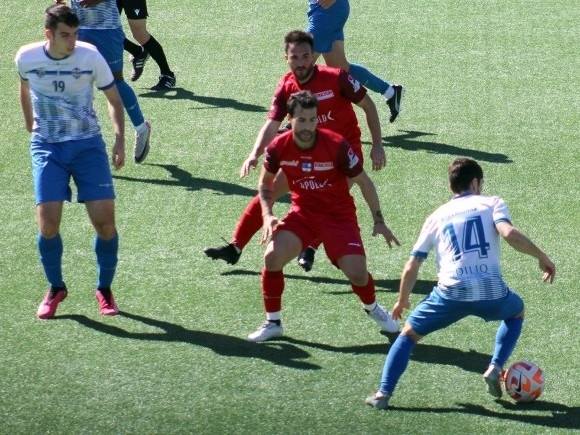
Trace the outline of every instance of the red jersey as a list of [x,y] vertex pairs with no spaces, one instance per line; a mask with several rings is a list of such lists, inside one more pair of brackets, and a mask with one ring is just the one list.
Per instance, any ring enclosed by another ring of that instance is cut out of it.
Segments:
[[267,118],[282,122],[287,114],[287,101],[292,94],[303,90],[311,91],[318,98],[318,122],[321,127],[331,130],[346,138],[355,149],[361,149],[361,132],[353,106],[361,101],[367,93],[366,89],[355,79],[343,70],[329,67],[315,65],[312,77],[305,83],[299,83],[292,72],[286,73],[280,80],[277,86],[269,113]]
[[329,130],[317,128],[315,144],[311,149],[303,150],[297,147],[294,141],[293,132],[289,131],[277,136],[266,148],[264,160],[264,166],[267,171],[276,174],[280,168],[286,176],[292,197],[292,210],[309,214],[328,217],[335,219],[356,219],[356,211],[353,198],[350,194],[347,177],[351,178],[360,174],[363,169],[361,161],[349,143],[341,136]]

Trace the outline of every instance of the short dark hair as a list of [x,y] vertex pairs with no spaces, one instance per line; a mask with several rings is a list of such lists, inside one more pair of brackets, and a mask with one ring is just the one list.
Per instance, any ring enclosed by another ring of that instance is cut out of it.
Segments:
[[293,30],[286,34],[284,39],[285,47],[285,52],[287,53],[290,45],[306,44],[310,45],[312,50],[314,43],[312,35],[303,31],[299,30]]
[[45,29],[50,29],[53,33],[57,28],[59,23],[62,23],[70,27],[74,28],[79,27],[80,23],[78,16],[73,12],[71,8],[66,5],[62,4],[59,4],[48,7],[45,12]]
[[297,106],[301,106],[303,108],[318,108],[318,101],[316,97],[310,91],[304,90],[299,92],[292,94],[289,98],[287,102],[287,110],[289,115],[293,118],[296,111]]
[[474,178],[480,181],[483,179],[483,168],[474,160],[467,157],[458,157],[453,160],[449,166],[448,171],[450,189],[456,194],[469,190],[471,184]]

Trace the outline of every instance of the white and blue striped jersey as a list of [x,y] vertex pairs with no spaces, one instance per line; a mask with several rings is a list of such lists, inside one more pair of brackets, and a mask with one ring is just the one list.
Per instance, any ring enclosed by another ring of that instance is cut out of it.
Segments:
[[94,86],[102,90],[108,89],[114,85],[114,78],[106,61],[94,46],[85,42],[77,41],[75,48],[71,55],[62,59],[52,59],[46,50],[46,40],[21,47],[17,53],[15,60],[20,77],[29,82],[34,121],[32,139],[52,143],[89,138],[101,133],[94,105]]
[[440,207],[428,217],[423,226],[420,235],[413,248],[411,255],[425,260],[431,250],[435,250],[438,274],[437,288],[443,298],[466,301],[491,300],[503,297],[508,293],[508,288],[503,279],[500,261],[500,237],[494,225],[503,221],[510,222],[509,212],[504,201],[500,197],[467,194],[459,195]]
[[99,30],[112,29],[116,29],[122,27],[121,18],[117,7],[116,0],[106,0],[96,6],[88,7],[83,7],[79,5],[80,0],[71,0],[71,9],[78,15],[80,22],[79,29],[95,29]]

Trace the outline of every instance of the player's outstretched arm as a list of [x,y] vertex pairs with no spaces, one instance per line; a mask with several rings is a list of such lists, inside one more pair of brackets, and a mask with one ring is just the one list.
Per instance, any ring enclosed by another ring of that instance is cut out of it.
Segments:
[[402,272],[400,283],[398,299],[393,308],[392,313],[393,318],[397,320],[401,319],[404,309],[410,308],[410,295],[417,281],[419,269],[423,260],[417,257],[411,256],[407,262]]
[[278,219],[273,215],[274,191],[274,182],[275,174],[270,173],[264,168],[262,168],[258,187],[260,198],[260,202],[262,210],[263,222],[263,229],[261,241],[261,244],[265,244],[272,235],[274,230],[278,223]]
[[379,234],[383,235],[390,249],[393,243],[398,246],[401,246],[398,240],[387,226],[381,210],[379,198],[374,184],[363,169],[361,173],[352,179],[359,187],[366,202],[371,212],[374,222],[372,236]]
[[386,165],[386,156],[382,142],[382,137],[380,119],[375,105],[371,98],[367,94],[357,105],[363,109],[370,132],[372,144],[370,155],[372,163],[372,170],[378,170],[383,169]]
[[111,160],[114,168],[119,169],[123,167],[125,163],[125,128],[124,107],[116,86],[113,86],[103,91],[108,101],[109,113],[113,126],[115,134],[115,142],[112,149]]
[[33,112],[30,94],[30,86],[28,81],[20,79],[19,88],[19,97],[22,111],[25,123],[25,128],[28,132],[32,132],[33,126]]
[[534,257],[538,260],[540,269],[544,272],[542,277],[543,281],[552,283],[555,277],[556,269],[555,265],[549,257],[526,236],[524,234],[507,222],[501,222],[496,224],[496,228],[503,239],[511,246],[518,251]]
[[278,121],[268,119],[262,127],[259,132],[252,150],[240,169],[240,178],[243,178],[248,175],[251,170],[256,168],[259,157],[263,154],[266,147],[276,135],[281,123]]

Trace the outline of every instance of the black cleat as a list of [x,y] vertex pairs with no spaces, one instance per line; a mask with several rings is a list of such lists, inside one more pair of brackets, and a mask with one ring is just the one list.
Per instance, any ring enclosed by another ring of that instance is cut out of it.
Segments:
[[312,247],[308,247],[306,250],[301,253],[298,257],[298,264],[307,272],[308,272],[312,269],[315,257],[316,250]]
[[145,64],[149,57],[149,53],[143,49],[142,53],[137,56],[131,56],[130,59],[133,69],[130,75],[131,81],[137,81],[141,76],[143,72]]
[[159,76],[159,80],[157,84],[149,89],[153,90],[160,91],[166,90],[169,90],[175,87],[176,83],[176,80],[175,75],[171,74],[172,75],[163,75]]
[[387,104],[390,110],[391,114],[389,121],[390,123],[394,122],[401,111],[402,107],[401,101],[404,94],[406,90],[400,85],[392,85],[394,90],[394,94],[391,98],[387,100]]
[[229,243],[223,246],[217,247],[213,247],[205,248],[204,252],[206,255],[214,260],[219,259],[223,260],[227,263],[231,265],[235,265],[238,261],[241,255],[241,251],[239,252],[233,243]]

